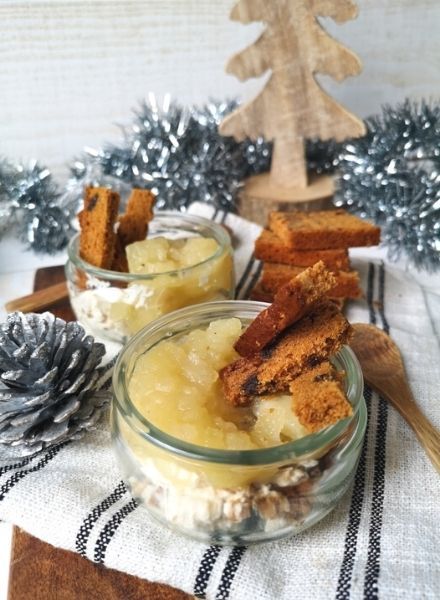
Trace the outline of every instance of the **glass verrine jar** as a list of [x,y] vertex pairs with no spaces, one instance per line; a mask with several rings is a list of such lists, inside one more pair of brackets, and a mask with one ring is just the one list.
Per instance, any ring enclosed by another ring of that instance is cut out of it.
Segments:
[[317,522],[333,509],[351,484],[359,457],[366,426],[366,410],[363,394],[363,379],[359,364],[351,349],[345,347],[331,359],[337,369],[345,372],[346,394],[353,408],[353,415],[318,433],[277,446],[252,450],[224,450],[204,447],[185,442],[160,430],[140,413],[130,398],[130,382],[138,360],[161,341],[185,334],[192,330],[206,327],[213,321],[224,318],[237,317],[245,324],[251,321],[267,304],[247,301],[209,303],[179,310],[152,323],[136,335],[123,350],[115,367],[113,378],[114,397],[111,415],[113,443],[126,481],[133,496],[158,519],[175,530],[207,543],[240,545],[273,540],[302,531]]
[[218,245],[216,251],[208,258],[188,267],[151,274],[124,273],[98,268],[84,261],[79,254],[79,235],[73,237],[68,246],[68,261],[65,268],[70,300],[77,319],[93,333],[123,343],[148,323],[164,314],[192,304],[233,298],[235,286],[232,251],[229,235],[223,227],[202,217],[182,213],[158,212],[149,225],[148,240],[161,236],[173,240],[185,238],[201,237],[214,239]]

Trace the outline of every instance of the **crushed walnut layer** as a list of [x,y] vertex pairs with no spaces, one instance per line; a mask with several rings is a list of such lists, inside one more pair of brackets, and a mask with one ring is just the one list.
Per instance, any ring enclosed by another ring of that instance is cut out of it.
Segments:
[[153,460],[145,460],[142,468],[145,478],[141,485],[135,477],[129,482],[133,496],[139,499],[155,513],[168,521],[185,529],[194,530],[218,531],[239,533],[247,531],[248,523],[252,523],[252,529],[266,531],[294,525],[300,526],[313,510],[313,494],[324,469],[328,467],[329,457],[317,460],[309,459],[297,464],[283,466],[277,469],[270,481],[263,483],[254,482],[247,486],[236,488],[220,488],[207,484],[204,479],[182,469],[178,481],[183,481],[185,477],[190,479],[191,484],[185,487],[177,486],[159,474]]

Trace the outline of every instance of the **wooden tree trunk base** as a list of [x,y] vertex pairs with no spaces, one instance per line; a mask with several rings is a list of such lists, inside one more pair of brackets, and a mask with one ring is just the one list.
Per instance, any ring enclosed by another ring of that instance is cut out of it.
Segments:
[[288,188],[278,186],[272,183],[269,172],[247,179],[238,199],[238,212],[242,217],[262,225],[266,225],[268,213],[276,210],[287,211],[295,209],[306,210],[324,210],[333,208],[332,199],[334,192],[334,182],[332,177],[327,175],[310,175],[309,185],[305,188],[296,187]]

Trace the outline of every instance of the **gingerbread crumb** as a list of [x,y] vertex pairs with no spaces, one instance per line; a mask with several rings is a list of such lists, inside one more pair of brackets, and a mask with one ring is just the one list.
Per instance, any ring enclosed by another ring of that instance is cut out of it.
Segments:
[[290,385],[290,391],[292,395],[292,403],[293,411],[297,416],[300,423],[309,431],[313,433],[318,431],[352,415],[353,411],[344,391],[342,375],[333,366],[330,362],[325,361],[297,377]]

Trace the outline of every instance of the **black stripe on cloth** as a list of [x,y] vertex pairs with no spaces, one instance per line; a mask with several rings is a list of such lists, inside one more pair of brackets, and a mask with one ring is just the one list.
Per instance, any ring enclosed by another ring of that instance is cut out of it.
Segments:
[[214,566],[221,551],[221,547],[217,545],[210,545],[205,551],[202,557],[195,581],[194,588],[194,595],[198,598],[205,598],[206,591]]
[[0,488],[0,501],[2,501],[8,492],[22,479],[27,475],[38,471],[42,469],[59,453],[61,449],[71,443],[67,441],[53,447],[48,450],[44,457],[43,456],[36,465],[28,469],[15,472]]
[[224,211],[219,209],[217,209],[214,217],[213,218],[218,224],[222,224],[226,218],[226,214],[228,214]]
[[246,282],[253,267],[255,260],[254,256],[252,253],[247,264],[239,281],[236,288],[236,297],[237,299],[239,295],[241,291],[241,290],[246,283]]
[[259,278],[263,267],[263,263],[259,261],[258,265],[251,278],[244,293],[243,292],[243,297],[244,299],[248,299],[251,292]]
[[376,324],[376,319],[374,301],[373,302],[374,294],[375,265],[369,262],[368,276],[367,291],[367,300],[369,312],[369,318],[371,324]]
[[96,542],[94,553],[94,561],[99,564],[104,564],[105,556],[110,541],[125,518],[135,510],[138,506],[137,502],[133,499],[132,499],[114,514],[101,531]]
[[0,468],[0,476],[11,470],[15,470],[15,469],[24,467],[25,466],[31,462],[35,457],[36,459],[36,455],[24,459],[20,462],[13,464],[5,465],[1,467]]
[[99,391],[107,391],[112,385],[112,376],[110,375],[102,384],[99,388]]
[[108,372],[112,370],[118,360],[119,354],[118,352],[103,368],[103,376],[107,374]]
[[[345,538],[344,551],[337,587],[336,596],[336,600],[348,600],[350,596],[350,592],[352,576],[357,548],[357,543],[365,492],[366,470],[367,442],[369,430],[369,419],[367,419],[367,426],[358,466],[356,471],[349,513],[348,524]],[[364,392],[364,396],[368,407],[371,401],[372,393],[371,388],[365,387]]]
[[385,270],[384,263],[382,262],[379,269],[379,313],[381,317],[382,322],[384,331],[388,334],[390,329],[388,321],[385,315]]
[[100,378],[97,384],[97,390],[106,390],[111,386],[113,369],[116,363],[120,353],[117,353],[108,363],[99,369],[100,374]]
[[230,553],[224,568],[222,574],[215,600],[228,600],[231,586],[244,554],[247,549],[246,546],[234,547]]
[[[366,472],[366,463],[370,415],[370,408],[372,393],[370,389],[366,385],[364,392],[367,408],[367,426],[358,465],[355,476],[344,545],[344,551],[336,591],[336,600],[348,600],[350,596],[351,585],[354,566],[357,549],[357,543],[365,494]],[[367,281],[367,300],[369,312],[370,322],[374,323],[376,319],[373,305],[375,270],[374,266],[371,262],[369,265]]]
[[214,209],[212,216],[209,218],[214,221],[220,224],[224,222],[227,217],[229,211],[225,211],[215,207],[213,207]]
[[120,481],[113,491],[97,505],[91,511],[84,520],[77,534],[75,544],[76,549],[79,554],[85,557],[87,544],[90,534],[94,526],[102,514],[105,512],[122,497],[127,491],[124,481]]
[[[369,600],[375,600],[379,597],[378,592],[378,582],[380,571],[381,534],[383,518],[383,508],[385,489],[386,445],[386,439],[388,416],[388,402],[379,396],[376,429],[376,438],[374,456],[374,469],[372,499],[367,556],[364,585],[364,599]],[[383,263],[379,271],[379,310],[385,331],[389,333],[389,326],[385,314],[385,271]]]
[[383,516],[383,505],[385,489],[386,443],[386,436],[388,416],[388,407],[385,399],[379,398],[377,422],[376,444],[374,458],[373,496],[372,500],[367,557],[367,561],[365,570],[364,595],[365,600],[374,600],[378,598],[378,582],[380,570],[381,535]]

